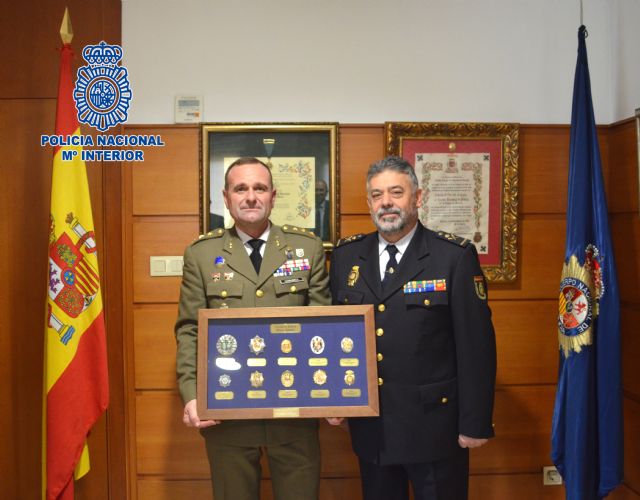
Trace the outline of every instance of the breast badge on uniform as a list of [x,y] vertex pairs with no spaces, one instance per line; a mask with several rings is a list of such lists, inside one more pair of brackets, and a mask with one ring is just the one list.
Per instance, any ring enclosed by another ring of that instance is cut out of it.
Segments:
[[347,286],[354,287],[356,282],[359,278],[359,266],[358,266],[353,265],[351,270],[348,276],[347,281]]
[[474,285],[477,296],[482,300],[487,300],[487,295],[485,281],[484,276],[474,276]]
[[297,258],[301,258],[304,257],[304,249],[302,248],[298,248],[295,250]]
[[224,265],[225,261],[225,259],[221,256],[216,256],[214,262],[214,263],[216,267],[221,267]]
[[217,272],[219,273],[211,273],[211,277],[214,282],[216,282],[220,281],[221,277],[221,273]]

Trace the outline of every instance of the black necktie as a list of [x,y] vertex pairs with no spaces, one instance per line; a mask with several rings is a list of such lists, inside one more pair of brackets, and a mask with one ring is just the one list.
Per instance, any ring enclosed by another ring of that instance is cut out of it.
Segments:
[[259,273],[262,257],[260,253],[260,249],[264,241],[260,239],[252,239],[247,242],[253,249],[250,255],[250,259],[257,273]]
[[399,251],[395,245],[387,245],[386,250],[389,255],[389,260],[387,263],[384,276],[382,283],[383,287],[391,281],[392,275],[396,272],[398,267],[398,263],[396,260],[396,256]]

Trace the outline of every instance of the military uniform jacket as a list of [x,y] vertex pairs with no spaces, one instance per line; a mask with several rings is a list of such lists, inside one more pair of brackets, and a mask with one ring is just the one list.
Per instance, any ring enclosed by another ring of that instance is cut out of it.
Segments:
[[416,232],[400,261],[398,269],[383,292],[380,278],[378,233],[353,238],[334,249],[331,265],[331,287],[334,304],[374,304],[381,417],[349,419],[353,448],[361,459],[382,465],[420,463],[446,459],[455,449],[459,433],[474,438],[493,437],[492,420],[496,364],[495,340],[485,283],[474,246],[453,236],[435,233],[418,223]]
[[[293,227],[272,225],[258,276],[243,245],[234,228],[227,230],[221,229],[215,230],[190,245],[185,252],[178,318],[175,327],[177,346],[177,376],[180,393],[185,403],[196,398],[197,334],[198,310],[204,308],[231,308],[284,306],[329,305],[330,299],[324,252],[321,240],[309,232]],[[219,439],[231,443],[252,446],[259,430],[254,427],[255,421],[225,421],[221,424],[207,429]],[[304,420],[267,420],[267,430],[270,440],[282,441],[291,438],[292,428],[315,426],[315,422]],[[296,271],[285,280],[274,276],[275,271],[289,259],[308,258],[310,270]]]

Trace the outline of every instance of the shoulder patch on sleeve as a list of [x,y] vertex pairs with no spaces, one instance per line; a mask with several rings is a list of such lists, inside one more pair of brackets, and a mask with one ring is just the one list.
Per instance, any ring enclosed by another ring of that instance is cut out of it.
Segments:
[[454,234],[442,231],[437,231],[436,234],[439,238],[456,244],[462,247],[466,247],[470,242],[470,240],[456,235]]
[[310,230],[304,228],[300,228],[296,226],[285,225],[281,227],[282,231],[289,234],[296,234],[309,237],[310,238],[315,238],[315,234]]
[[208,232],[204,234],[200,234],[191,244],[192,245],[202,241],[214,238],[218,238],[222,236],[225,232],[225,229],[221,228],[219,228]]
[[361,240],[362,239],[366,236],[366,234],[360,233],[361,234],[357,234],[342,238],[337,242],[336,247],[339,247],[344,245],[350,243]]

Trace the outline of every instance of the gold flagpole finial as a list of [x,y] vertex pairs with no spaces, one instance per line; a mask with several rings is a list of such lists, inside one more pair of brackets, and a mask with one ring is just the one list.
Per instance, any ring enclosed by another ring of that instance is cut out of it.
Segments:
[[61,24],[60,31],[61,38],[64,44],[70,44],[73,38],[73,31],[68,10],[65,6],[65,11],[63,19]]

